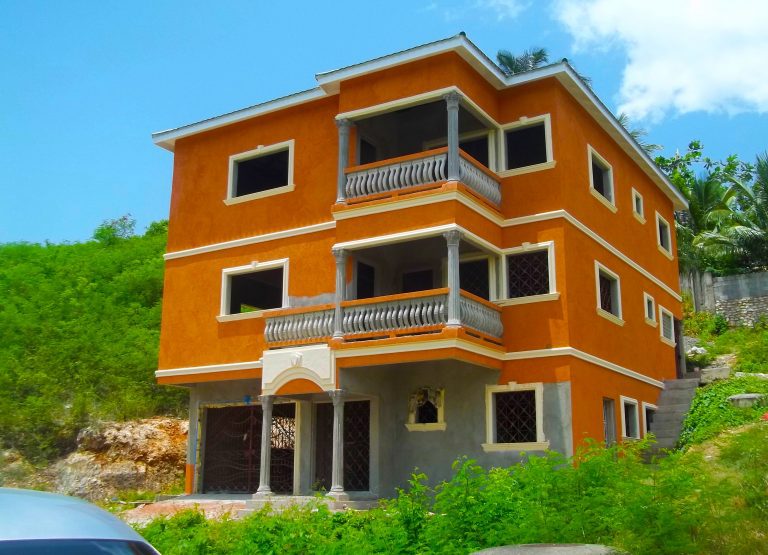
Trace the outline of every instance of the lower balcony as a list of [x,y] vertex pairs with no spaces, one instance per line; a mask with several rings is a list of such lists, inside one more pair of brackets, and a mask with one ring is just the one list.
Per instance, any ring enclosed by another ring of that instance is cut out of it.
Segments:
[[[387,296],[345,301],[341,303],[340,339],[347,341],[357,341],[436,333],[449,326],[449,288],[435,289]],[[312,307],[286,309],[265,313],[266,321],[265,337],[270,348],[324,342],[334,337],[336,310],[332,304]],[[478,339],[498,344],[503,333],[499,307],[477,296],[462,290],[458,299],[459,322],[450,326],[459,326]]]

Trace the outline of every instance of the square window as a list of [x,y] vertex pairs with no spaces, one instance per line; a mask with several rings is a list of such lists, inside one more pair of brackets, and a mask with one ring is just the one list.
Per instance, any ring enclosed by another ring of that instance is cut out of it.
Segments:
[[222,275],[222,289],[220,315],[216,317],[220,322],[258,316],[265,310],[287,307],[287,295],[286,291],[288,270],[287,259],[259,263],[254,263],[245,266],[224,269]]
[[508,289],[507,294],[508,298],[516,298],[550,293],[550,286],[549,249],[512,254],[506,256]]
[[230,156],[229,163],[229,185],[228,198],[224,201],[229,204],[250,200],[288,191],[293,189],[293,140],[265,147],[261,146],[250,151]]
[[622,314],[620,294],[620,285],[618,276],[603,266],[596,262],[596,275],[597,303],[598,313],[602,315],[610,315],[619,320],[622,318]]
[[659,306],[660,334],[662,339],[673,345],[675,344],[674,319],[673,314],[668,310],[661,306]]
[[657,235],[658,245],[665,253],[672,254],[671,232],[669,223],[663,217],[656,213],[657,227]]
[[512,128],[505,131],[505,140],[507,167],[504,169],[514,169],[548,162],[546,132],[545,121],[540,123],[519,127]]
[[605,201],[615,212],[614,191],[612,169],[610,165],[589,146],[590,184],[592,192],[600,199]]
[[636,218],[643,223],[645,223],[644,212],[644,200],[642,195],[638,191],[633,188],[632,191],[632,197],[633,213]]
[[640,439],[638,407],[637,400],[624,397],[621,397],[622,413],[622,433],[624,438]]
[[486,386],[486,442],[483,446],[484,451],[526,450],[547,449],[549,444],[545,439],[543,429],[543,383],[518,384],[511,383],[506,385]]
[[656,321],[656,307],[654,298],[647,293],[644,293],[644,304],[645,320],[646,322],[655,326],[657,322]]
[[479,297],[488,300],[490,299],[490,283],[489,258],[483,258],[478,260],[460,261],[459,272],[460,288]]

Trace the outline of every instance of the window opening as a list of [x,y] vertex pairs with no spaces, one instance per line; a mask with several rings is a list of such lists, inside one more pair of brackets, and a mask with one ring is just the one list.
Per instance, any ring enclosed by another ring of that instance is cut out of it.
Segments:
[[229,314],[237,314],[283,307],[283,267],[253,272],[236,274],[229,276],[230,297]]
[[638,409],[636,402],[625,400],[622,401],[624,417],[624,437],[629,438],[639,438]]
[[645,407],[644,415],[645,423],[645,429],[646,433],[650,432],[655,416],[656,410],[650,407]]
[[614,202],[614,196],[612,176],[612,172],[610,166],[606,163],[599,159],[595,152],[590,151],[590,168],[592,180],[592,188],[603,197],[612,205]]
[[459,144],[460,149],[467,153],[480,163],[487,167],[489,166],[489,158],[488,135],[483,136],[461,140],[460,139]]
[[537,250],[539,251],[508,255],[507,260],[508,294],[509,298],[525,297],[535,295],[546,294],[550,292],[549,273],[549,250]]
[[525,391],[497,392],[493,394],[495,423],[495,443],[516,443],[537,442],[536,408],[535,391]]
[[616,443],[616,431],[615,408],[615,403],[613,399],[605,398],[603,400],[603,414],[604,436],[605,445],[608,447]]
[[433,271],[429,269],[404,272],[402,275],[402,292],[404,293],[428,290],[433,288],[434,281],[433,278]]
[[619,286],[618,279],[600,268],[598,274],[598,284],[599,306],[602,310],[615,316],[621,319],[621,311],[619,293]]
[[357,299],[365,299],[375,297],[375,268],[372,266],[359,261],[357,261],[357,273],[356,277]]
[[459,270],[460,288],[468,292],[487,300],[490,299],[489,263],[487,258],[477,260],[460,262]]
[[284,150],[235,161],[235,185],[234,196],[238,197],[268,190],[288,185],[289,163],[289,149]]
[[662,337],[666,339],[671,342],[675,342],[674,331],[674,321],[672,313],[666,309],[660,306],[660,313],[661,333]]
[[671,241],[670,230],[669,225],[664,219],[657,215],[658,229],[658,236],[659,244],[661,248],[668,252],[671,252]]
[[543,123],[522,127],[516,128],[505,131],[506,156],[507,162],[507,169],[513,169],[547,162],[547,157],[545,123]]

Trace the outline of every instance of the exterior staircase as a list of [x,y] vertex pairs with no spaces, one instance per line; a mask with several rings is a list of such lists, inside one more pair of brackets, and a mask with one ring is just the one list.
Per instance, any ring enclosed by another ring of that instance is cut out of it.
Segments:
[[660,395],[657,404],[657,411],[650,426],[650,430],[655,436],[657,442],[655,448],[656,452],[662,449],[673,449],[677,444],[682,428],[682,424],[689,409],[699,383],[699,378],[690,378],[665,381],[665,388]]

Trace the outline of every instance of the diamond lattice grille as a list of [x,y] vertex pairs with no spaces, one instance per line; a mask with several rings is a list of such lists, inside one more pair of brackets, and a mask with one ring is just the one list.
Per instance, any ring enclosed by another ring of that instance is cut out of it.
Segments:
[[549,258],[547,249],[533,252],[507,256],[508,278],[508,298],[515,298],[549,293]]
[[344,489],[350,491],[368,491],[370,487],[369,473],[370,461],[370,401],[354,401],[344,403]]
[[466,291],[485,299],[489,299],[489,268],[487,259],[464,262],[460,263],[460,288]]
[[505,392],[495,393],[496,443],[514,443],[533,442],[537,441],[536,424],[536,404],[534,391],[521,391],[517,392]]

